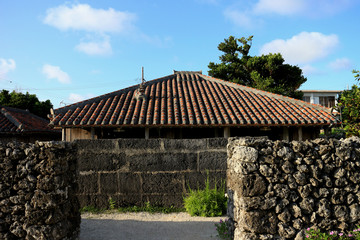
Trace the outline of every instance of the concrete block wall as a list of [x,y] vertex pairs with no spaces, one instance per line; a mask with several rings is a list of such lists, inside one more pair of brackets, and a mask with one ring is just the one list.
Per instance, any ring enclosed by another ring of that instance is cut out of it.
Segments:
[[116,206],[142,205],[147,202],[153,205],[182,207],[184,197],[189,187],[193,189],[198,187],[203,188],[208,172],[212,186],[217,182],[219,186],[226,178],[226,151],[227,139],[221,138],[213,138],[211,139],[127,139],[105,140],[76,140],[79,175],[78,181],[79,185],[78,197],[81,206],[93,206],[99,208],[109,208],[109,197],[116,201]]

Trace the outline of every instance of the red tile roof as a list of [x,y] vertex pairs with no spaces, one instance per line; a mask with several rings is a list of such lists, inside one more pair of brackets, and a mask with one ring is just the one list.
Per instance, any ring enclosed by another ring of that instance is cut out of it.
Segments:
[[29,132],[27,133],[34,132],[53,132],[55,131],[48,126],[49,122],[47,120],[37,116],[25,110],[9,107],[0,106],[0,133],[18,133]]
[[331,114],[330,109],[298,100],[240,85],[203,75],[199,72],[174,72],[174,74],[161,78],[146,82],[143,94],[139,93],[139,85],[134,86],[87,100],[57,109],[53,118],[51,124],[58,127],[65,126],[130,126],[147,126],[151,127],[160,126],[198,126],[202,127],[209,126],[271,126],[280,125],[284,126],[297,125],[328,125],[336,122],[336,118]]

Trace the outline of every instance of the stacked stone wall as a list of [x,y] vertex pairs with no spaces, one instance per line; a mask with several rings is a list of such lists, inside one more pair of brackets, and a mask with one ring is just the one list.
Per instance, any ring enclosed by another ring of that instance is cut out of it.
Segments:
[[304,239],[304,229],[309,228],[319,229],[324,232],[336,231],[343,232],[354,230],[360,222],[360,141],[357,137],[344,140],[326,139],[317,139],[312,141],[298,142],[273,141],[259,138],[231,138],[228,145],[227,180],[230,201],[228,207],[228,213],[234,228],[234,239],[240,240],[283,239]]
[[5,144],[0,142],[0,239],[8,240],[17,239],[38,240],[77,239],[80,227],[80,221],[79,204],[76,195],[76,164],[75,151],[70,143],[58,142],[38,142],[34,144],[29,144],[12,142]]
[[108,208],[110,198],[114,201],[116,206],[141,206],[148,202],[152,205],[183,207],[183,198],[190,189],[203,188],[208,173],[213,187],[215,183],[219,184],[226,179],[226,151],[227,139],[221,138],[213,138],[211,139],[128,139],[104,140],[79,140],[75,141],[77,148],[77,157],[79,169],[79,189],[78,196],[81,207],[88,206],[93,206],[97,208]]

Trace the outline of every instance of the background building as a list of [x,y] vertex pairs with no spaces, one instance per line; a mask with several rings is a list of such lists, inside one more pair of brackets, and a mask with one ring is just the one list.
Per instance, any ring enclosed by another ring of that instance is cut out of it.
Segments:
[[303,94],[304,92],[303,100],[310,103],[317,104],[321,105],[322,106],[330,108],[334,107],[337,103],[338,98],[341,91],[335,90],[302,90]]

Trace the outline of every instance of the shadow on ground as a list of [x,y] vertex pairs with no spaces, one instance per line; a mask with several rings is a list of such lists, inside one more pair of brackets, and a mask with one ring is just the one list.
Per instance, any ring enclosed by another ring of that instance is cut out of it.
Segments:
[[219,240],[216,236],[217,232],[214,224],[217,222],[209,221],[203,221],[199,222],[195,221],[180,222],[162,221],[148,221],[126,220],[93,219],[82,219],[81,225],[80,240],[143,240],[210,240],[208,239]]

